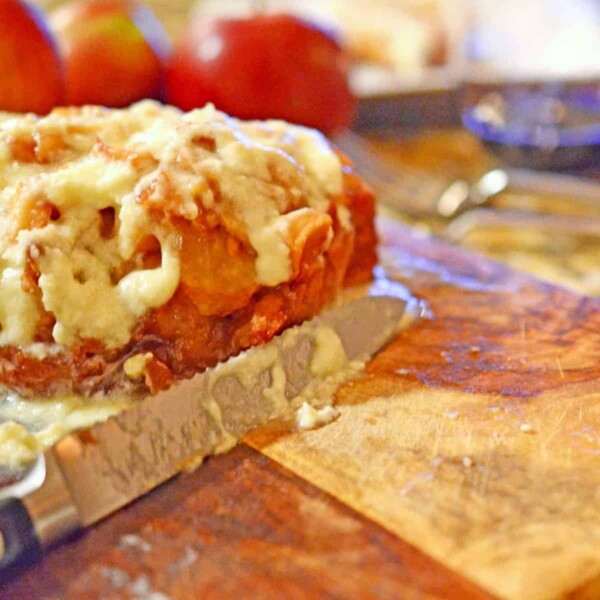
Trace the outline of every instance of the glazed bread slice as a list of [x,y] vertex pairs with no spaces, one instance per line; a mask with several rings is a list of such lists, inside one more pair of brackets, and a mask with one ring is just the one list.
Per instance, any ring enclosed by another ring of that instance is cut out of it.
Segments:
[[374,198],[347,161],[319,133],[279,121],[241,122],[209,107],[186,113],[147,100],[122,111],[93,107],[58,109],[45,117],[3,115],[0,124],[0,386],[27,395],[47,395],[68,390],[86,394],[120,388],[154,392],[169,387],[176,379],[189,377],[318,313],[345,285],[367,280],[375,263]]

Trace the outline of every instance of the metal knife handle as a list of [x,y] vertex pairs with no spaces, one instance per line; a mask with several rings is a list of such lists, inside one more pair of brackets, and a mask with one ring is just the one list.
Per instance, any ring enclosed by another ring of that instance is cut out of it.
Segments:
[[35,530],[33,522],[22,500],[15,498],[0,501],[0,580],[7,574],[11,573],[18,566],[34,561],[40,557],[42,549]]
[[45,549],[67,537],[81,527],[77,509],[73,502],[55,455],[55,450],[51,449],[39,457],[33,466],[22,479],[9,486],[0,488],[0,583],[21,564],[35,561]]

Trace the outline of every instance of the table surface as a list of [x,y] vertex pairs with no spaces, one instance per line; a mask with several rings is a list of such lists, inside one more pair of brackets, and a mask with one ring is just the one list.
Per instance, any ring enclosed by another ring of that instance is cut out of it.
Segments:
[[199,470],[168,483],[50,554],[10,583],[0,582],[1,598],[233,598],[240,595],[261,598],[363,598],[547,600],[551,598],[596,599],[600,591],[600,507],[597,501],[600,475],[600,302],[555,287],[387,220],[379,220],[382,264],[388,274],[428,302],[433,316],[408,329],[372,361],[363,377],[342,387],[336,395],[341,418],[317,430],[297,433],[270,428],[254,433],[232,453],[210,459]]
[[[286,434],[268,429],[253,435],[231,453],[208,460],[196,473],[178,477],[45,557],[11,582],[0,582],[0,598],[233,598],[237,596],[306,598],[511,599],[544,600],[552,598],[589,599],[600,597],[600,514],[597,501],[600,488],[600,301],[557,287],[390,222],[380,222],[384,262],[389,273],[428,301],[436,317],[405,333],[370,364],[364,377],[337,392],[342,415],[333,425],[305,434]],[[473,137],[459,130],[369,133],[374,151],[405,165],[431,171],[474,177],[494,161]],[[570,257],[512,241],[497,248],[478,240],[471,249],[592,295],[599,293],[584,275],[596,269],[596,247],[578,248]],[[524,199],[507,194],[499,203],[517,204]],[[168,28],[175,35],[181,23],[176,16]],[[160,2],[168,20],[173,2]],[[556,198],[552,207],[565,208]]]

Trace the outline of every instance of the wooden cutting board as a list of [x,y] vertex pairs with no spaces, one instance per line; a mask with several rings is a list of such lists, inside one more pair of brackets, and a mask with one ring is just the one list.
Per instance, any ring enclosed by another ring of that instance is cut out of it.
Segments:
[[287,433],[270,429],[255,434],[231,453],[211,459],[192,475],[182,475],[62,547],[0,589],[1,598],[147,598],[305,598],[512,599],[600,599],[600,302],[545,284],[477,256],[418,235],[395,223],[380,221],[382,268],[427,301],[434,316],[405,331],[369,364],[365,376],[338,391],[341,417],[327,427],[302,433]]

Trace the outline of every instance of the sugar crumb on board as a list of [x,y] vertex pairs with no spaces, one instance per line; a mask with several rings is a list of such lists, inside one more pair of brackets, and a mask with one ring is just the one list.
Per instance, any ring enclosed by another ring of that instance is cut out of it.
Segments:
[[313,429],[315,428],[329,423],[336,419],[340,414],[338,409],[329,405],[319,409],[317,409],[305,401],[298,410],[296,416],[296,421],[299,428],[303,430]]

